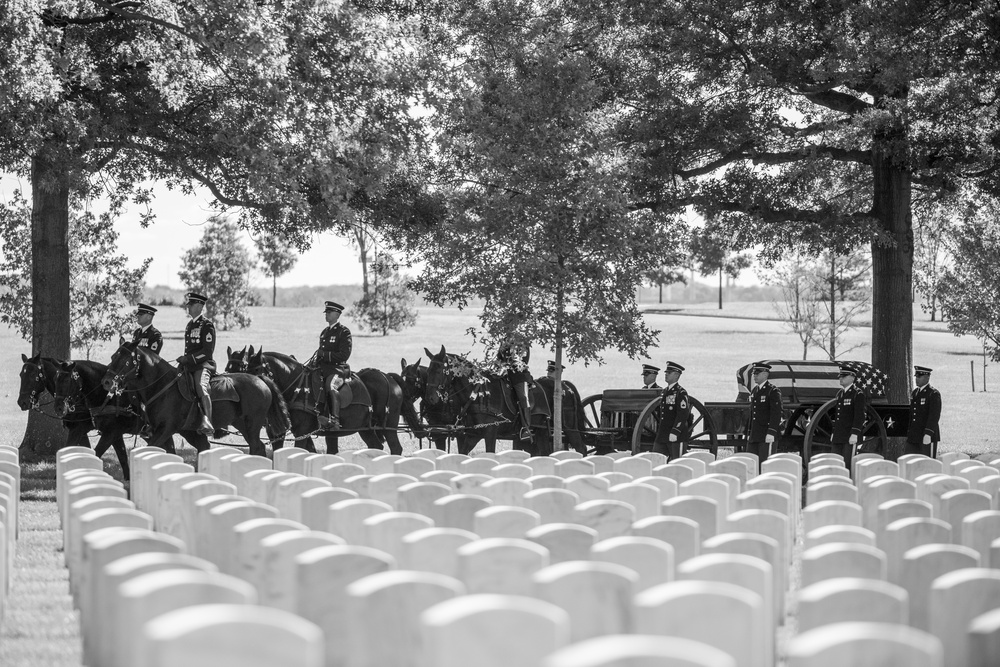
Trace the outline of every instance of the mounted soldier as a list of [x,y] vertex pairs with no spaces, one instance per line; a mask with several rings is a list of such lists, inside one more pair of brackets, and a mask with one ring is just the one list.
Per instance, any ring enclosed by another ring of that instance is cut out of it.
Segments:
[[533,438],[530,427],[530,412],[528,400],[528,384],[534,381],[529,371],[530,347],[526,342],[511,338],[502,343],[497,352],[497,362],[503,374],[509,382],[517,404],[521,422],[521,427],[519,438],[531,442]]
[[317,416],[321,426],[335,430],[340,430],[340,389],[351,376],[351,370],[348,364],[353,345],[351,331],[339,321],[345,306],[333,301],[326,301],[324,312],[328,326],[321,332],[318,347],[312,358],[310,366],[319,370],[321,377],[319,393],[316,404]]
[[177,363],[182,370],[193,378],[202,413],[202,420],[197,432],[203,435],[210,435],[214,433],[212,422],[212,405],[209,386],[211,376],[215,373],[217,367],[213,357],[216,340],[215,325],[202,314],[208,297],[195,292],[188,292],[185,296],[185,308],[190,318],[185,330],[185,341],[184,354],[177,358]]
[[139,302],[135,312],[135,318],[140,327],[134,330],[133,335],[132,342],[153,352],[160,355],[163,343],[161,332],[152,325],[152,322],[157,309],[149,305]]

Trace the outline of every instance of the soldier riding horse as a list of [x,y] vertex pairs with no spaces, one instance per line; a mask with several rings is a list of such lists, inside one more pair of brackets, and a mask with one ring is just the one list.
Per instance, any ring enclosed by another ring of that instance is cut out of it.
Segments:
[[[238,371],[272,379],[283,395],[290,411],[291,429],[297,446],[308,451],[316,451],[312,435],[321,433],[326,439],[327,453],[336,454],[339,450],[339,437],[357,433],[369,448],[382,449],[388,442],[390,454],[401,455],[402,451],[397,432],[403,395],[399,386],[391,377],[376,369],[363,369],[349,378],[338,390],[338,398],[342,404],[338,410],[340,427],[336,429],[321,425],[319,418],[322,407],[322,374],[286,354],[256,350],[251,346],[249,350],[235,351],[228,349],[229,360],[226,372]],[[282,447],[281,437],[287,429],[276,431],[269,426],[269,433],[275,448]]]

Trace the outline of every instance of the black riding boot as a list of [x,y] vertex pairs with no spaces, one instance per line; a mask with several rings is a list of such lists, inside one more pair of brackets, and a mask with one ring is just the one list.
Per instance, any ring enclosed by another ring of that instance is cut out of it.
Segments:
[[198,429],[198,433],[207,436],[211,436],[215,433],[215,429],[211,422],[212,416],[212,404],[210,396],[203,396],[199,398],[202,410],[202,419],[201,424]]

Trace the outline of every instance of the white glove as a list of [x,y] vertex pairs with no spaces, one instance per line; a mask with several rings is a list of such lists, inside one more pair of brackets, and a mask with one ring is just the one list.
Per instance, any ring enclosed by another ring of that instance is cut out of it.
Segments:
[[858,436],[853,434],[849,436],[849,444],[853,446],[853,445],[857,445],[858,441]]
[[765,436],[765,443],[770,444],[774,443],[775,437],[769,434]]
[[667,437],[670,442],[674,442],[678,441],[678,439],[677,435],[671,434]]
[[930,445],[932,441],[931,437],[928,433],[923,436],[923,444],[928,445]]

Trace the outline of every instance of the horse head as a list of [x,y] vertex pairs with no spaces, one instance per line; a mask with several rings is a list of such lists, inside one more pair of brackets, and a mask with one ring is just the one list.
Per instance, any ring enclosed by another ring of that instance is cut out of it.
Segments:
[[[227,347],[227,354],[228,360],[224,373],[246,373],[247,371],[249,362],[247,349],[246,345],[241,351],[234,351],[231,347]],[[252,355],[252,351],[249,353]]]
[[401,358],[401,376],[403,383],[401,387],[404,397],[407,401],[412,402],[424,395],[427,379],[427,368],[421,365],[420,357],[415,364],[407,364],[405,358]]
[[55,406],[55,412],[58,417],[64,418],[71,413],[75,412],[77,406],[83,406],[83,393],[81,380],[75,362],[70,361],[60,363],[55,376],[53,393]]
[[437,354],[433,354],[425,347],[425,352],[430,359],[427,369],[424,390],[423,398],[429,405],[436,406],[445,401],[446,393],[443,388],[447,382],[446,374],[448,358],[444,345],[442,345],[440,350]]
[[119,347],[113,355],[101,383],[104,389],[110,392],[117,392],[124,388],[126,383],[130,381],[134,382],[137,378],[139,373],[139,357],[137,343],[127,342],[124,338],[120,338]]
[[22,411],[34,408],[38,405],[38,399],[41,393],[46,390],[45,375],[40,353],[30,358],[22,354],[23,365],[20,374],[20,388],[17,403]]
[[248,354],[248,356],[246,372],[254,375],[267,377],[274,379],[273,373],[267,359],[263,355],[263,346],[254,352],[252,345]]

